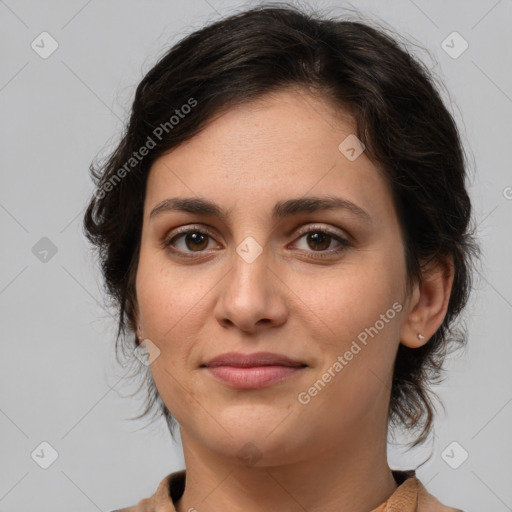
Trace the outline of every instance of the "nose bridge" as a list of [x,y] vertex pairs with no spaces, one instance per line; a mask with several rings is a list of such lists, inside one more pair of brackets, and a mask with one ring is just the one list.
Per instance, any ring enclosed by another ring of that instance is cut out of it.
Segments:
[[216,309],[217,320],[224,324],[233,324],[244,330],[254,330],[257,323],[265,323],[278,324],[282,322],[286,314],[284,301],[280,294],[280,290],[274,274],[270,269],[272,256],[269,250],[261,245],[254,236],[247,236],[235,248],[232,255],[231,268],[225,277],[225,282]]
[[236,298],[240,304],[247,303],[248,307],[254,307],[257,303],[261,302],[270,291],[268,284],[270,271],[268,267],[269,251],[264,247],[253,237],[249,236],[244,239],[236,247],[232,259],[232,267],[228,277],[230,284],[230,292],[234,298]]

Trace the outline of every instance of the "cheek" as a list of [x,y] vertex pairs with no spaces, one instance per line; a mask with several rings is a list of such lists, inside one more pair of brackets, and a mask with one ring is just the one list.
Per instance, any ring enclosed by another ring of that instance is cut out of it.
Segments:
[[180,271],[172,266],[161,257],[153,257],[147,256],[141,251],[136,283],[138,304],[142,323],[147,337],[152,338],[164,349],[177,338],[177,334],[191,336],[201,324],[196,321],[207,297],[208,290],[211,290],[215,283],[211,276],[204,274],[205,279],[197,272],[191,270],[187,271]]
[[204,338],[202,334],[206,320],[205,314],[212,309],[209,293],[220,278],[213,276],[213,272],[199,272],[197,268],[179,269],[169,264],[161,255],[147,254],[141,251],[136,283],[137,295],[141,321],[145,336],[158,346],[160,353],[156,360],[151,364],[151,371],[158,391],[165,403],[179,421],[187,413],[187,409],[196,393],[190,374],[199,360],[197,340]]
[[300,315],[314,326],[325,336],[324,341],[329,342],[334,350],[342,349],[341,341],[345,343],[349,340],[355,339],[360,333],[363,340],[365,331],[375,326],[384,337],[398,332],[398,314],[401,309],[403,280],[398,267],[377,253],[356,263],[348,261],[321,276],[297,279],[293,286],[294,292],[304,301],[303,311]]
[[[302,398],[311,400],[306,407],[312,409],[306,412],[320,429],[331,428],[334,436],[338,428],[349,433],[373,414],[376,419],[386,407],[390,390],[393,365],[399,340],[401,310],[403,309],[397,287],[387,279],[376,281],[376,276],[369,273],[362,276],[354,271],[351,276],[331,289],[331,293],[326,296],[318,296],[310,307],[316,311],[326,326],[321,333],[315,333],[315,341],[322,355],[319,366],[301,391],[307,395]],[[321,423],[327,409],[333,420],[331,426],[326,426]]]
[[177,272],[171,272],[170,266],[146,256],[142,250],[136,280],[137,298],[141,323],[145,336],[155,343],[160,351],[150,368],[158,393],[175,418],[180,422],[186,415],[186,408],[194,391],[185,382],[184,377],[187,367],[192,341],[198,324],[194,319],[195,310],[192,306],[200,300],[191,290],[190,283],[185,283]]
[[[403,275],[401,267],[395,263],[399,257],[391,252],[376,251],[350,260],[320,280],[303,281],[297,295],[304,294],[309,290],[307,306],[304,310],[314,321],[318,328],[313,330],[313,335],[322,355],[318,369],[308,385],[312,386],[320,379],[318,396],[311,399],[321,416],[321,408],[333,406],[333,414],[339,414],[338,422],[350,421],[346,414],[348,410],[352,418],[362,416],[383,400],[383,396],[388,390],[399,340],[401,323]],[[315,316],[308,312],[314,310]]]

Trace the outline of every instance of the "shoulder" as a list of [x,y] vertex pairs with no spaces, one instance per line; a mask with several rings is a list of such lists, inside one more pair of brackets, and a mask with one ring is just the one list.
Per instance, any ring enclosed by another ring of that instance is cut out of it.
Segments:
[[450,507],[443,504],[426,490],[421,481],[416,478],[417,483],[418,495],[418,512],[465,512],[459,509]]
[[173,498],[176,499],[183,492],[184,482],[184,471],[180,471],[168,475],[161,480],[156,491],[151,497],[140,500],[136,505],[111,511],[112,512],[175,512]]
[[464,512],[459,509],[450,507],[443,504],[426,490],[421,481],[418,479],[414,470],[400,471],[393,470],[393,475],[398,485],[398,487],[394,494],[389,498],[385,504],[384,512]]

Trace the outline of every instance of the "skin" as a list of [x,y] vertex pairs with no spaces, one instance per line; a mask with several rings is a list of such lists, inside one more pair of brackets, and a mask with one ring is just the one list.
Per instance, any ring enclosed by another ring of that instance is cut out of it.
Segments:
[[[294,89],[285,89],[252,102],[228,109],[209,123],[202,132],[156,160],[148,177],[137,279],[137,318],[142,338],[149,338],[161,351],[150,367],[159,393],[180,426],[187,473],[186,489],[176,511],[268,510],[322,512],[368,512],[386,500],[397,488],[386,459],[387,415],[393,364],[399,344],[418,348],[432,336],[444,320],[453,279],[452,261],[441,262],[407,296],[403,240],[391,196],[378,168],[363,153],[352,162],[338,150],[339,143],[356,130],[350,118],[319,97]],[[235,390],[217,381],[200,365],[215,356],[232,351],[248,353],[266,351],[284,354],[309,365],[291,378],[259,390]],[[372,219],[367,223],[345,209],[300,213],[274,222],[270,215],[276,201],[315,195],[343,197],[364,209]],[[306,406],[297,401],[298,394],[309,389],[349,348],[359,333],[371,326],[397,302],[403,307]],[[150,218],[151,209],[170,197],[203,197],[230,211],[226,222],[214,216],[169,210]],[[181,225],[212,234],[199,244],[184,235],[174,241],[174,248],[193,257],[180,257],[163,247]],[[241,258],[235,249],[250,235],[264,250],[251,264]],[[336,255],[331,252],[341,245],[335,238],[322,242],[308,241],[307,233],[329,230],[352,243]],[[250,442],[256,458],[249,464],[236,454]],[[317,255],[331,251],[330,256],[321,260]]]

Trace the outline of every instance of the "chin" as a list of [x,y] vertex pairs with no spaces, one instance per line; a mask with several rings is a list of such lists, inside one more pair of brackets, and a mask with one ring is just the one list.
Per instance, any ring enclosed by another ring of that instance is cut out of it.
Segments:
[[296,432],[301,430],[296,426],[292,427],[294,434],[289,430],[291,425],[285,425],[281,417],[278,421],[241,422],[226,428],[230,435],[224,431],[220,437],[212,436],[213,430],[203,431],[203,442],[220,455],[233,457],[235,463],[245,466],[274,466],[291,462],[294,457],[292,453],[296,452],[298,459],[308,443],[306,439],[297,439]]

